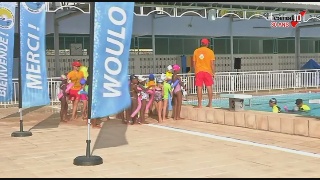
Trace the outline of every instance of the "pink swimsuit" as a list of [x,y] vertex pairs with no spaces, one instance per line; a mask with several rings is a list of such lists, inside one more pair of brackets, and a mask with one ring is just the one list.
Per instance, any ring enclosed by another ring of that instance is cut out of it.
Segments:
[[88,100],[88,98],[87,94],[80,94],[80,100]]
[[181,91],[181,86],[182,85],[178,84],[177,85],[174,89],[174,93],[176,93],[180,91]]

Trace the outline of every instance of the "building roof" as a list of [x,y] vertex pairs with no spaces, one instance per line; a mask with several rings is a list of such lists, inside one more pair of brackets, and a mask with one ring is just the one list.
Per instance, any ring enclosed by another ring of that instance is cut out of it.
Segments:
[[294,11],[294,12],[302,10],[319,11],[320,13],[320,3],[318,2],[264,2],[135,2],[136,6],[145,7],[172,7],[191,8],[189,9],[202,7],[207,8],[224,8],[233,9],[254,10],[263,10],[286,11]]
[[[261,15],[266,16],[267,13],[279,14],[292,13],[298,13],[303,10],[307,10],[307,15],[316,15],[320,17],[320,2],[135,2],[135,6],[134,11],[135,15],[140,16],[147,16],[153,13],[159,16],[181,17],[182,16],[199,16],[203,18],[207,18],[208,11],[213,9],[217,11],[217,16],[232,16],[232,14],[236,14],[239,18],[244,19],[253,17],[252,15],[260,14]],[[81,13],[89,13],[90,7],[90,2],[46,2],[46,8],[47,12],[56,12],[58,19],[65,18],[71,15],[75,15]],[[263,18],[258,16],[257,16],[257,18]]]
[[[172,17],[180,17],[181,15],[190,16],[192,15],[204,17],[205,19],[209,9],[214,9],[218,11],[226,13],[233,12],[241,12],[241,14],[250,14],[249,16],[254,14],[277,13],[298,13],[303,10],[307,10],[308,14],[320,14],[320,3],[312,2],[297,3],[293,2],[237,2],[135,2],[135,14],[139,16],[146,16],[156,11],[158,15],[168,15]],[[190,12],[187,14],[185,13]],[[162,11],[162,13],[159,12]]]
[[281,3],[294,4],[310,5],[316,5],[320,6],[320,2],[279,2]]
[[[168,8],[166,9],[176,8],[179,10],[185,10],[185,11],[215,8],[218,9],[226,9],[241,10],[245,10],[249,12],[251,11],[270,12],[270,11],[275,12],[298,12],[302,10],[306,10],[313,13],[320,13],[320,2],[136,2],[135,5],[137,8],[135,8],[136,15],[139,7],[143,7],[145,10],[145,12],[152,11],[147,8],[154,10],[156,7],[161,8]],[[62,6],[69,7],[74,7],[79,10],[83,10],[84,12],[88,12],[89,8],[89,2],[46,2],[46,6],[47,12],[52,12],[58,9],[62,9]]]

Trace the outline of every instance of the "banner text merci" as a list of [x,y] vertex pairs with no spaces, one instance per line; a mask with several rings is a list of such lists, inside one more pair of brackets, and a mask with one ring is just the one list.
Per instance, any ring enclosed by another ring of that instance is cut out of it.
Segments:
[[[42,89],[42,78],[47,78],[41,76],[40,65],[40,55],[38,51],[40,47],[40,41],[39,43],[40,38],[34,34],[28,33],[27,45],[29,50],[26,55],[27,56],[26,75],[27,82],[27,86],[28,88],[37,89]],[[30,32],[35,31],[39,31],[39,27],[37,27],[31,24],[28,24],[28,28],[30,28]]]

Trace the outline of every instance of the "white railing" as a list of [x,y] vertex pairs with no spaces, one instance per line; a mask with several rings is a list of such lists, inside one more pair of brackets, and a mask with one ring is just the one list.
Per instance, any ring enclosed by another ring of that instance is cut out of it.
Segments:
[[[240,72],[220,72],[215,75],[214,93],[254,92],[270,90],[298,89],[301,88],[318,88],[320,83],[320,70],[281,70],[279,71],[262,71]],[[52,78],[48,78],[48,83],[49,87],[48,91],[50,95],[51,101],[51,105],[55,105],[59,104],[59,99],[58,101],[57,95],[59,91],[59,86],[61,82],[57,76]],[[195,77],[194,74],[181,74],[181,79],[185,82],[187,87],[188,93],[192,95],[196,94],[196,88],[194,84]],[[19,98],[18,84],[17,79],[14,79],[13,97],[11,102],[4,103],[0,103],[0,107],[6,107],[18,104]],[[155,74],[156,78],[160,76],[159,74]],[[204,87],[203,92],[206,93],[206,89]],[[143,75],[147,77],[149,75]]]

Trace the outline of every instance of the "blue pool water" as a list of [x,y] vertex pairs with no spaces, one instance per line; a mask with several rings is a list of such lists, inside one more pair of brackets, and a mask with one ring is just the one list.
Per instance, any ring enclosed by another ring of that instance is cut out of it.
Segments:
[[[294,93],[292,94],[284,94],[274,95],[258,96],[254,96],[251,100],[251,107],[249,107],[249,100],[244,100],[245,107],[243,107],[247,110],[263,111],[270,112],[271,112],[271,108],[269,107],[269,103],[268,103],[271,98],[276,98],[278,102],[278,106],[283,110],[283,107],[287,105],[288,109],[293,109],[295,106],[295,100],[301,98],[299,99],[303,99],[304,104],[308,104],[311,109],[311,111],[307,112],[302,112],[296,113],[300,115],[307,116],[320,117],[320,104],[309,104],[309,100],[312,99],[320,99],[320,93]],[[219,99],[213,100],[213,106],[215,107],[228,108],[229,106],[229,100],[226,98],[222,99]],[[187,104],[197,105],[197,101],[189,101]],[[202,102],[203,106],[206,106],[208,102],[204,101]]]

